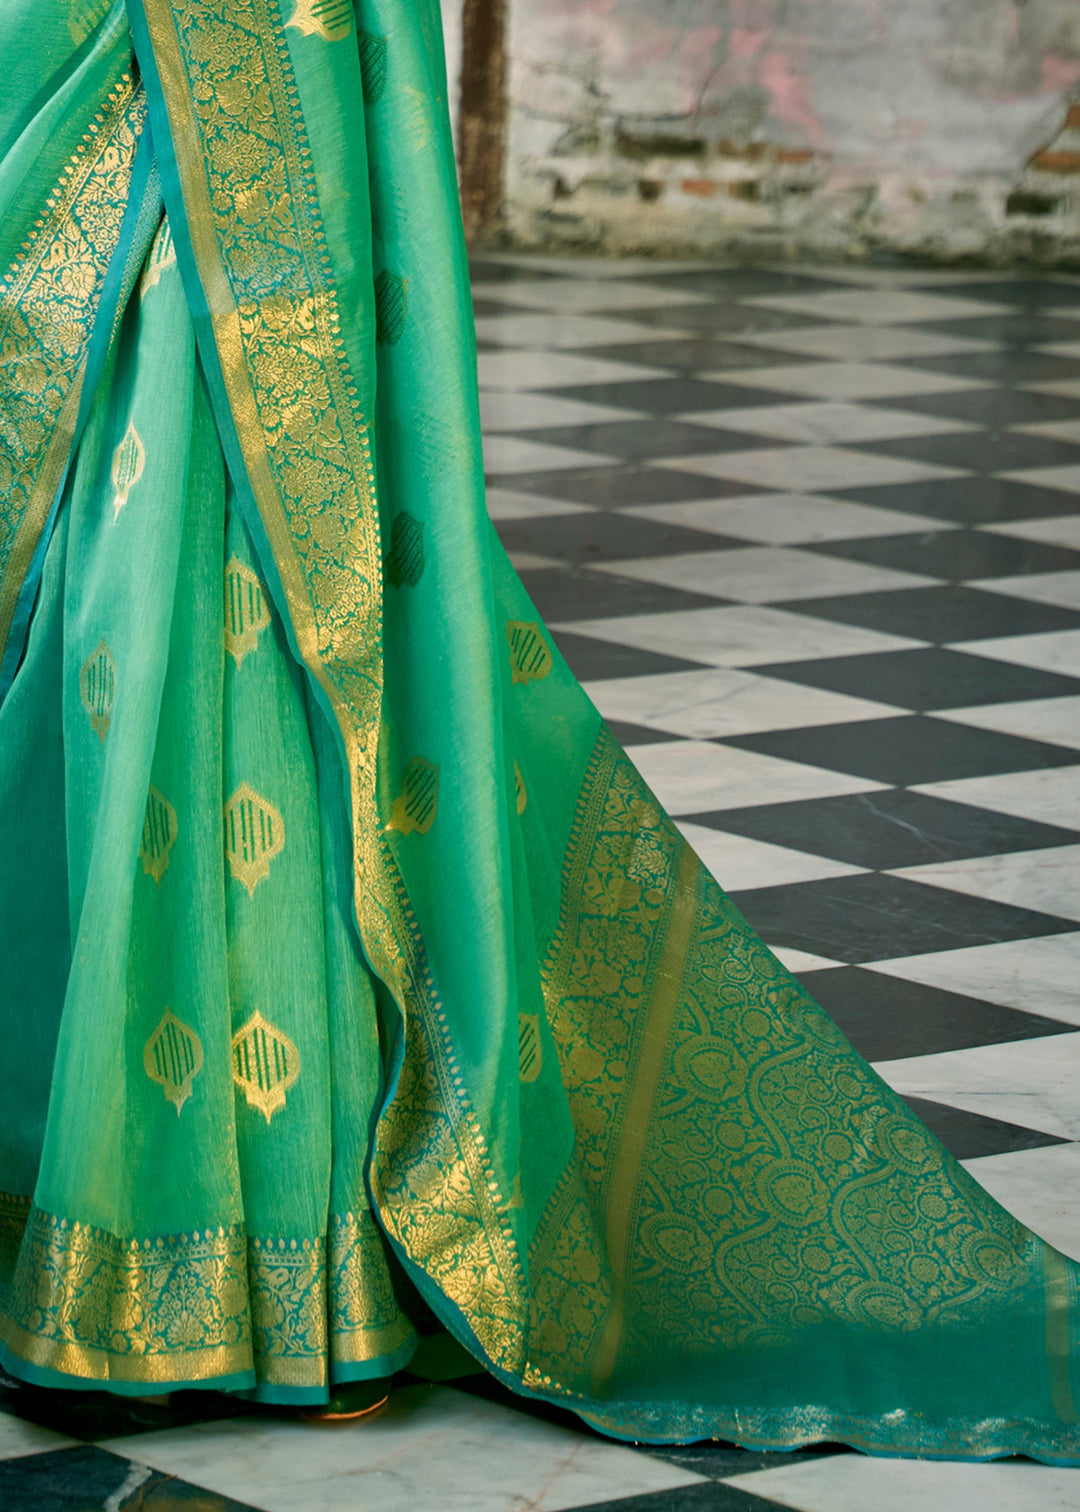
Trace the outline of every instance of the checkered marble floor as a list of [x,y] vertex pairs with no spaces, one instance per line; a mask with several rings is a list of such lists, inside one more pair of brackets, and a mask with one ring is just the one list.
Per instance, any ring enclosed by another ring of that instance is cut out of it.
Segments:
[[[706,264],[489,258],[473,268],[491,514],[557,643],[632,757],[741,909],[890,1083],[997,1198],[1060,1248],[1080,1257],[1080,575],[1080,278],[882,268],[753,269]],[[867,1459],[832,1447],[791,1455],[752,1454],[721,1445],[654,1450],[606,1443],[563,1414],[517,1403],[455,1350],[430,1341],[379,1419],[342,1428],[317,1427],[190,1393],[165,1408],[0,1387],[0,1506],[7,1512],[95,1508],[291,1512],[545,1512],[587,1506],[630,1512],[746,1512],[780,1505],[812,1512],[1036,1512],[1080,1508],[1080,1474],[1015,1461],[979,1466]]]

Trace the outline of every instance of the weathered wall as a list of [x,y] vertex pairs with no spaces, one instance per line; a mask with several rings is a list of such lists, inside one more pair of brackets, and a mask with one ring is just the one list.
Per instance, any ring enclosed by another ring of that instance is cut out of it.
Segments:
[[511,85],[506,211],[507,237],[523,246],[713,251],[719,246],[806,255],[860,255],[880,246],[935,257],[1080,257],[1080,109],[1068,107],[1080,84],[1080,0],[510,0]]

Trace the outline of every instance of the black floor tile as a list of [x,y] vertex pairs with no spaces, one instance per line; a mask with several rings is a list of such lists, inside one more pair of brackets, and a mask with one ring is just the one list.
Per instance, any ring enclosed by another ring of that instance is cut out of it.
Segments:
[[800,613],[913,638],[944,643],[1080,628],[1080,612],[959,585],[948,585],[798,601],[797,609]]
[[719,1482],[710,1481],[601,1503],[589,1504],[588,1508],[572,1509],[572,1512],[778,1512],[779,1504],[736,1487]]
[[955,1158],[965,1160],[1051,1146],[1069,1142],[1056,1136],[921,1098],[908,1096],[903,1100]]
[[691,1472],[715,1480],[771,1469],[786,1468],[795,1464],[814,1462],[826,1457],[853,1452],[840,1445],[824,1444],[789,1452],[773,1452],[742,1449],[735,1445],[721,1442],[703,1442],[689,1445],[640,1445],[641,1451]]
[[1078,832],[898,788],[879,791],[720,811],[686,817],[689,822],[874,870],[888,870],[1077,843]]
[[[1014,280],[1003,279],[999,282],[987,282],[973,281],[969,284],[951,284],[945,292],[951,298],[969,298],[995,303],[1011,305],[1021,310],[1039,311],[1048,308],[1080,304],[1080,285],[1057,280],[1050,276],[1033,276]],[[932,294],[942,294],[941,286],[935,283],[920,285],[917,280],[908,287]]]
[[577,269],[568,268],[564,271],[554,272],[496,259],[481,258],[470,259],[469,266],[470,280],[474,283],[537,283],[546,282],[555,283],[561,278],[579,276]]
[[547,391],[556,396],[661,415],[673,415],[711,410],[734,404],[790,402],[791,395],[767,396],[760,400],[754,397],[752,390],[718,383],[698,377],[672,376],[553,388]]
[[670,742],[672,737],[670,732],[635,725],[627,722],[611,720],[605,722],[608,729],[618,743],[625,748],[630,746]]
[[95,1512],[107,1506],[114,1512],[178,1512],[186,1507],[191,1512],[247,1512],[247,1505],[156,1471],[146,1470],[145,1476],[128,1460],[96,1447],[84,1446],[0,1461],[0,1505],[4,1512]]
[[734,737],[715,743],[738,747],[898,786],[908,786],[972,777],[1080,764],[1080,753],[1062,747],[960,725],[922,714],[830,726],[769,732]]
[[241,1399],[212,1391],[181,1390],[169,1393],[167,1398],[141,1400],[104,1391],[33,1387],[0,1374],[0,1410],[66,1436],[92,1442],[227,1418],[252,1409]]
[[660,467],[621,465],[599,465],[584,468],[501,475],[493,481],[501,488],[547,496],[556,495],[562,499],[603,508],[620,508],[636,505],[671,503],[745,495],[763,491],[732,482]]
[[1070,1024],[852,966],[811,972],[805,986],[861,1054],[871,1062],[950,1052],[980,1045],[1010,1042],[1069,1032]]
[[550,631],[552,637],[578,680],[588,682],[611,678],[633,677],[701,669],[703,664],[564,631]]
[[942,479],[918,483],[883,485],[831,491],[834,496],[878,506],[931,516],[964,524],[983,525],[1077,513],[1080,495],[1001,478],[983,476]]
[[544,621],[555,622],[711,607],[729,602],[723,599],[621,577],[613,573],[591,572],[583,568],[527,568],[518,575]]
[[680,457],[761,446],[760,438],[673,419],[629,419],[590,425],[541,429],[518,432],[523,438],[549,445],[577,448],[623,459],[628,462]]
[[809,274],[748,266],[739,268],[697,269],[659,274],[647,280],[652,286],[669,290],[710,296],[718,301],[731,302],[759,296],[831,292],[839,287],[837,280],[817,278]]
[[772,945],[800,949],[851,965],[873,961],[1074,931],[1077,924],[1048,915],[883,874],[864,874],[732,893],[733,900],[759,934]]
[[1013,430],[1000,430],[995,432],[983,431],[950,432],[932,436],[918,436],[852,443],[853,450],[939,466],[954,467],[981,474],[993,474],[1030,468],[1080,464],[1080,446],[1060,440]]
[[1080,361],[1016,348],[1002,347],[990,351],[900,360],[897,365],[938,374],[977,379],[1000,383],[1022,384],[1080,378]]
[[[473,300],[473,312],[475,317],[502,316],[510,316],[522,314],[521,307],[509,304],[490,298],[478,298]],[[497,344],[489,342],[488,346],[492,349],[497,349]]]
[[812,326],[820,327],[823,322],[820,316],[802,316],[786,311],[780,311],[727,301],[717,301],[709,303],[674,303],[670,306],[651,306],[646,309],[619,309],[618,318],[663,331],[685,331],[688,338],[723,336],[736,336],[750,332],[797,329]]
[[959,338],[990,341],[1007,348],[1028,348],[1035,345],[1078,340],[1078,324],[1076,320],[1033,311],[1014,310],[1008,313],[971,316],[962,319],[920,320],[917,328]]
[[821,554],[961,582],[979,578],[1080,570],[1080,551],[983,530],[951,529],[814,544],[808,548]]
[[913,712],[921,712],[1080,694],[1080,679],[942,647],[929,648],[755,666],[755,674],[891,704]]
[[902,412],[926,414],[943,419],[952,419],[981,426],[993,433],[1014,426],[1080,418],[1080,401],[1056,395],[1032,392],[1015,388],[965,390],[917,396],[902,396],[874,401],[875,405]]
[[600,509],[581,513],[496,522],[496,528],[504,546],[510,554],[530,552],[576,565],[722,549],[734,549],[746,543],[677,525]]

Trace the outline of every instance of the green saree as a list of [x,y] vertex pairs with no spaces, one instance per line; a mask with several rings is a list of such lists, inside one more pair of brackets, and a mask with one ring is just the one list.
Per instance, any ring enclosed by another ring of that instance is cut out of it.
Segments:
[[924,1129],[747,927],[644,786],[559,657],[485,519],[469,294],[447,121],[437,4],[421,0],[5,0],[0,28],[0,628],[0,1359],[25,1381],[143,1393],[191,1384],[248,1392],[265,1401],[322,1403],[336,1384],[390,1373],[412,1355],[418,1302],[512,1389],[563,1404],[614,1436],[790,1448],[829,1438],[873,1452],[1080,1463],[1080,1271],[999,1208]]

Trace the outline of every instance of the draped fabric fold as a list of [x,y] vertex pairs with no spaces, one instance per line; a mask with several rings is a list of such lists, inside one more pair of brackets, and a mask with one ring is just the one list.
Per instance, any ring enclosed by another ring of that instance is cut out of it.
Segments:
[[15,59],[12,118],[0,117],[0,624],[11,685],[0,711],[0,1100],[0,1348],[7,1368],[31,1381],[142,1391],[202,1383],[283,1402],[324,1401],[335,1383],[389,1372],[408,1360],[425,1309],[514,1390],[562,1403],[613,1436],[789,1448],[828,1438],[876,1452],[985,1458],[1014,1452],[1079,1464],[1077,1267],[1013,1220],[956,1164],[765,948],[684,843],[571,676],[486,521],[470,307],[435,0],[32,0],[15,0],[0,18],[0,54]]

